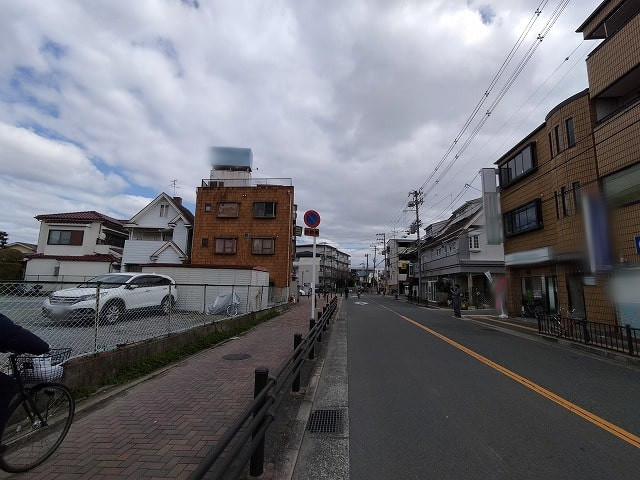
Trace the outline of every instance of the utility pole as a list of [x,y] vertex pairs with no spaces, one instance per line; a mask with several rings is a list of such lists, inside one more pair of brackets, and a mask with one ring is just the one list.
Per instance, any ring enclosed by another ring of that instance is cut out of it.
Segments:
[[[383,242],[382,243],[382,251],[381,249],[382,254],[385,259],[385,266],[384,275],[385,283],[384,290],[386,293],[388,284],[387,277],[388,273],[387,269],[386,248],[386,234],[384,233],[380,233],[376,234],[376,239],[377,243]],[[379,285],[378,287],[378,292],[379,290]]]
[[367,253],[365,254],[366,260],[366,264],[365,273],[367,281],[367,285],[368,283],[368,271],[369,257],[369,253]]
[[421,256],[420,233],[419,204],[420,205],[423,203],[424,199],[423,193],[421,189],[409,192],[409,196],[414,198],[408,204],[408,208],[415,208],[416,215],[415,228],[416,238],[416,242],[418,259],[418,300],[420,300],[422,294],[421,285]]

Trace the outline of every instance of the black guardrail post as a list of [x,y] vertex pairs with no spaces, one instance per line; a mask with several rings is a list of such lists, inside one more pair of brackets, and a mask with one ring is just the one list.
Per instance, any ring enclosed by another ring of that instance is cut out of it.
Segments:
[[[299,369],[294,379],[292,385],[292,392],[299,392],[300,388],[300,372]],[[298,348],[302,341],[302,336],[300,333],[296,333],[295,335],[294,333],[294,351]]]
[[[312,340],[309,347],[309,351],[308,358],[312,361],[315,357],[315,349],[314,344],[315,346],[315,341]],[[310,325],[309,329],[310,333],[310,338],[315,326],[315,319],[311,317],[310,321]]]
[[[255,477],[261,475],[263,472],[264,458],[264,437],[260,441],[251,457],[250,464],[250,475]],[[267,383],[269,370],[267,367],[259,367],[255,369],[254,392],[254,398],[256,398],[265,387]],[[256,406],[254,412],[254,416],[263,406],[266,399]],[[253,434],[253,438],[255,438],[257,432],[259,431],[263,421],[262,420],[256,427]]]
[[628,344],[628,351],[629,355],[634,355],[634,339],[632,335],[632,330],[630,325],[626,324],[625,326]]
[[580,323],[582,328],[583,336],[585,344],[589,344],[591,340],[588,326],[588,322],[584,319],[580,321]]

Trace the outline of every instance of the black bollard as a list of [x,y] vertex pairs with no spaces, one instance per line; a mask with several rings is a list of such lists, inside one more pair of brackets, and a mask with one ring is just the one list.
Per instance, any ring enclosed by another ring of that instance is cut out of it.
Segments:
[[[264,437],[260,441],[250,460],[250,475],[255,477],[262,475],[264,467],[264,444],[265,442]],[[256,398],[265,387],[268,380],[269,369],[265,367],[259,367],[255,369],[254,392],[254,398]],[[255,407],[254,416],[263,407],[266,397],[262,402]],[[256,427],[253,434],[253,439],[263,424],[261,421]]]

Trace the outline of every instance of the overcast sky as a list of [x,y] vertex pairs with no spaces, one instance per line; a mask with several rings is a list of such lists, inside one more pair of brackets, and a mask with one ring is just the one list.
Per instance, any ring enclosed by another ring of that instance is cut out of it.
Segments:
[[[359,268],[368,252],[371,268],[376,234],[401,238],[416,214],[405,210],[409,192],[424,187],[425,199],[420,213],[424,225],[446,218],[465,201],[480,196],[478,170],[489,165],[540,124],[555,105],[587,87],[585,57],[596,45],[575,32],[601,0],[573,0],[554,21],[566,1],[512,0],[314,0],[97,0],[78,1],[0,0],[0,230],[8,232],[10,242],[36,243],[39,225],[34,215],[90,210],[127,220],[163,191],[181,196],[193,212],[197,187],[209,176],[209,146],[233,146],[253,149],[255,178],[292,178],[300,226],[305,210],[316,209],[322,217],[319,242],[326,241],[352,255],[352,268]],[[492,82],[528,25],[528,33],[496,82]],[[478,113],[463,135],[458,135],[483,97]]]

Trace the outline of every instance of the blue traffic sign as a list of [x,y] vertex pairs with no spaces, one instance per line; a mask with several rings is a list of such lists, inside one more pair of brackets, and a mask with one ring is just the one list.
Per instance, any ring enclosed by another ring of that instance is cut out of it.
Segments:
[[317,228],[320,223],[320,216],[318,212],[314,210],[309,210],[305,212],[304,217],[304,221],[306,225],[310,228]]
[[640,236],[636,236],[635,239],[635,241],[636,253],[640,254]]

